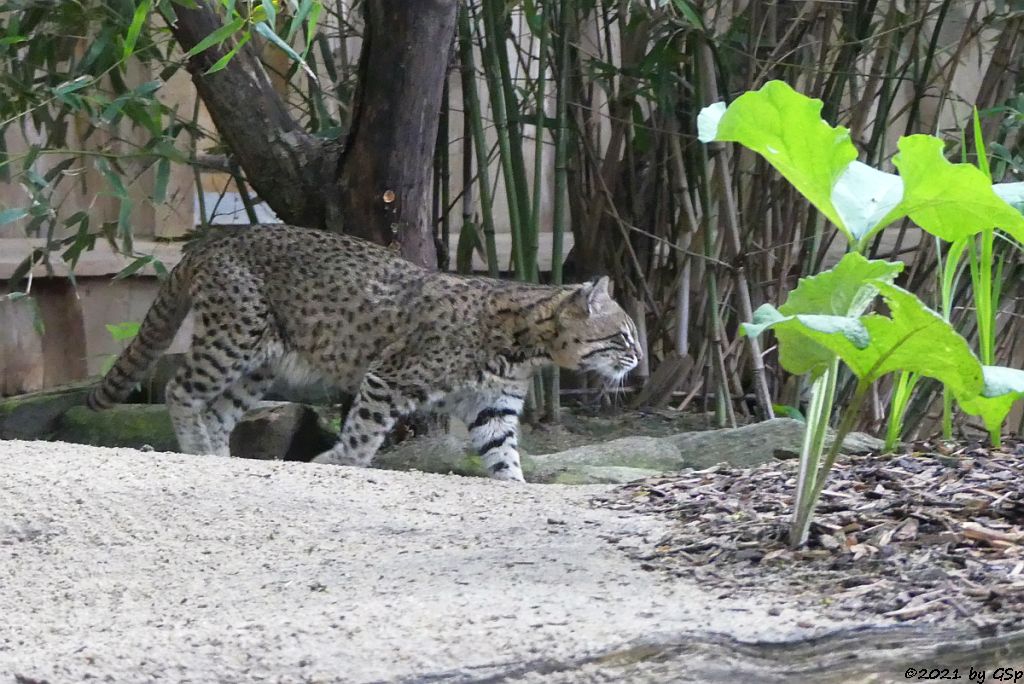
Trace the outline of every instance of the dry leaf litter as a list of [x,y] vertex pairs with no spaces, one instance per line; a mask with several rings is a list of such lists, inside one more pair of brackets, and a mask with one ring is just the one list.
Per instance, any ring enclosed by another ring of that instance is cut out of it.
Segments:
[[1024,628],[1024,441],[994,449],[937,442],[918,442],[906,454],[841,457],[832,470],[813,520],[807,545],[792,550],[786,541],[796,482],[796,462],[790,461],[742,469],[724,465],[631,483],[595,500],[597,506],[670,516],[679,521],[671,534],[636,553],[646,568],[694,578],[720,595],[754,594],[773,603],[775,612],[792,605],[816,606],[826,615],[845,618],[874,614],[900,621],[943,623],[970,621],[985,634]]

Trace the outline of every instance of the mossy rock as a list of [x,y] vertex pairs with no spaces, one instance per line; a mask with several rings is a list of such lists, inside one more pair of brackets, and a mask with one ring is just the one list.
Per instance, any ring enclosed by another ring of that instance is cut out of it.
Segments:
[[88,394],[96,383],[90,381],[71,384],[37,392],[0,399],[0,439],[38,440],[51,438],[62,415],[73,406],[84,406]]
[[553,484],[579,485],[590,484],[622,484],[633,481],[660,475],[662,471],[620,466],[574,466],[559,473],[544,481]]
[[[536,483],[586,484],[622,483],[656,474],[679,462],[678,450],[663,440],[642,437],[620,439],[547,455],[532,456],[520,450],[521,464],[526,481]],[[468,449],[466,441],[453,435],[415,438],[378,453],[373,462],[374,467],[482,477],[488,476],[480,457]]]
[[58,422],[52,438],[61,441],[108,447],[126,447],[141,448],[147,445],[157,451],[178,451],[178,446],[166,407],[162,405],[119,404],[110,409],[96,412],[80,405],[67,410]]

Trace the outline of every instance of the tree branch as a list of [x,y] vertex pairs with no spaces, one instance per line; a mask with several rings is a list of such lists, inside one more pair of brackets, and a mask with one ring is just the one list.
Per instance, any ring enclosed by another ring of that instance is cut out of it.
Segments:
[[[326,206],[337,201],[324,192],[336,178],[341,149],[341,144],[316,138],[303,130],[288,112],[250,44],[240,49],[223,69],[211,74],[205,72],[231,48],[213,46],[189,59],[187,66],[199,95],[228,147],[253,187],[283,221],[300,226],[326,228],[336,208]],[[201,0],[194,9],[173,5],[176,20],[170,22],[170,28],[184,53],[222,26],[221,18]]]

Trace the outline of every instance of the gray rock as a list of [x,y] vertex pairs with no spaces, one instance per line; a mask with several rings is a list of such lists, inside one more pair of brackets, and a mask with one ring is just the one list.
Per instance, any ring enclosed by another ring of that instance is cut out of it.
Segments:
[[[683,466],[698,469],[709,467],[721,462],[740,467],[751,467],[781,459],[798,457],[803,439],[804,423],[788,418],[777,418],[741,427],[680,434],[665,439],[680,449]],[[883,445],[882,441],[860,433],[853,433],[844,440],[847,453],[854,454],[880,450]],[[826,444],[832,443],[830,434]]]
[[[885,444],[884,440],[867,434],[862,432],[851,432],[843,439],[843,452],[850,455],[861,455],[869,453],[878,453],[883,452],[885,448]],[[830,436],[827,443],[831,443],[832,434],[830,431]]]
[[620,466],[594,466],[579,465],[569,467],[555,475],[551,479],[539,480],[527,475],[527,480],[535,482],[540,481],[553,484],[579,485],[588,484],[623,484],[641,479],[658,476],[663,471]]
[[246,415],[235,428],[230,439],[231,455],[240,457],[267,460],[308,461],[334,444],[337,438],[321,421],[317,412],[311,407],[301,404],[282,402],[263,402],[260,406]]
[[[651,437],[628,437],[533,457],[533,471],[527,474],[527,480],[546,482],[573,480],[571,473],[586,473],[590,476],[612,476],[613,471],[595,471],[594,468],[617,468],[654,473],[679,469],[681,461],[680,450],[668,440]],[[645,475],[630,476],[626,472],[627,480],[621,480],[621,473],[614,482],[628,481]]]
[[11,439],[30,440],[51,438],[57,426],[58,420],[71,407],[84,405],[87,396],[93,386],[93,382],[82,382],[37,392],[0,399],[0,439]]
[[[634,437],[621,439],[539,456],[521,453],[523,471],[527,482],[573,484],[623,483],[678,468],[679,450],[665,440],[647,437]],[[467,442],[459,436],[450,434],[409,439],[390,449],[381,451],[374,459],[374,466],[387,469],[457,474],[467,476],[488,476],[480,457],[474,453]]]

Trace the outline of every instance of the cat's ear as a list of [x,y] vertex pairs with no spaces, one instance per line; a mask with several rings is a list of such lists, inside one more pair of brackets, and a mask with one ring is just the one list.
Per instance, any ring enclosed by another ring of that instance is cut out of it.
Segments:
[[595,280],[581,285],[577,295],[578,300],[580,307],[587,316],[593,316],[605,309],[607,304],[612,301],[611,290],[611,282],[609,276],[603,276]]

